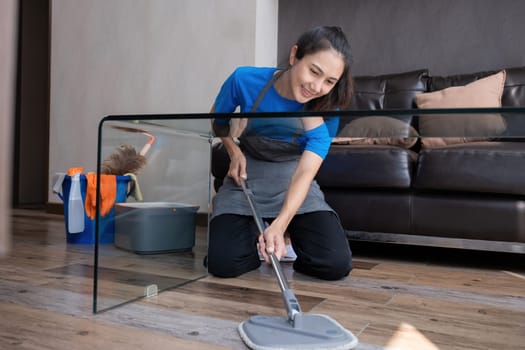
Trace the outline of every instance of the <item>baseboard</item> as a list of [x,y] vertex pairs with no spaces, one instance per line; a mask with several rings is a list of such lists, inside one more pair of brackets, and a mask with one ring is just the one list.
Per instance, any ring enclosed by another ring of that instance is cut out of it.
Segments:
[[196,216],[196,226],[202,226],[207,227],[208,225],[208,214],[206,213],[197,213]]
[[416,235],[393,233],[376,232],[354,231],[346,230],[347,237],[351,240],[362,241],[385,243],[399,244],[440,247],[445,248],[451,248],[486,251],[512,253],[525,254],[525,243],[515,242],[494,241],[467,239],[444,237]]
[[54,214],[63,215],[64,213],[64,207],[62,203],[55,203],[47,202],[45,206],[45,212],[50,214]]

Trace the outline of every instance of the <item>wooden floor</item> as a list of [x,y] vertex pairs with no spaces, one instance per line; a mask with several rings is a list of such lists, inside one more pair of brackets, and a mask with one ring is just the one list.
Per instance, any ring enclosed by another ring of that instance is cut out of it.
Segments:
[[[37,211],[13,210],[13,250],[10,256],[0,260],[0,349],[245,349],[236,331],[238,324],[254,314],[285,315],[278,285],[270,267],[266,266],[235,279],[220,279],[204,275],[201,262],[206,249],[200,236],[193,253],[182,253],[178,256],[138,256],[109,247],[102,251],[99,289],[102,312],[92,314],[93,247],[66,244],[63,217]],[[328,315],[358,336],[360,350],[399,349],[525,349],[525,267],[523,256],[426,248],[359,244],[353,243],[354,269],[348,278],[334,282],[324,282],[293,272],[290,264],[283,264],[284,270],[304,312]],[[162,289],[173,283],[181,286],[162,291],[156,296],[133,299],[144,294],[145,284],[156,284]],[[114,307],[126,300],[134,300]]]

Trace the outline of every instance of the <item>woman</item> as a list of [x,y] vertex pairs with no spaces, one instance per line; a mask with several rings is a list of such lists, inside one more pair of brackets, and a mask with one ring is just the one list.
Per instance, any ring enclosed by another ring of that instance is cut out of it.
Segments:
[[[267,263],[271,262],[267,252],[274,252],[279,259],[286,253],[284,236],[287,231],[297,258],[292,266],[296,271],[327,280],[335,280],[347,276],[351,270],[351,253],[347,238],[338,217],[325,201],[324,196],[314,178],[328,152],[332,137],[336,132],[339,121],[337,117],[324,120],[322,117],[250,119],[238,142],[223,132],[229,128],[229,119],[214,119],[214,127],[228,153],[230,160],[228,174],[213,201],[207,262],[209,273],[219,277],[234,277],[260,267],[258,248]],[[349,105],[352,91],[352,81],[349,70],[350,62],[350,47],[341,28],[322,26],[305,32],[290,49],[288,69],[282,70],[274,68],[238,67],[224,83],[215,101],[212,112],[233,113],[238,106],[242,112],[286,112],[338,110]],[[249,207],[239,184],[245,179],[253,192],[258,209],[268,225],[263,234],[259,235]]]

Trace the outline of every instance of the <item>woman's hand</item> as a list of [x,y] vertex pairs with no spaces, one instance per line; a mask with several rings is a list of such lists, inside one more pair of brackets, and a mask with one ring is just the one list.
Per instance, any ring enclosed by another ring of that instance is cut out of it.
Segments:
[[286,254],[286,250],[285,241],[284,237],[285,229],[279,226],[279,224],[274,222],[271,226],[267,226],[263,234],[259,236],[259,249],[264,258],[267,263],[271,263],[270,255],[273,251],[279,260]]
[[[231,177],[238,186],[242,185],[241,184],[241,179],[247,180],[246,167],[246,159],[244,155],[239,147],[234,140],[228,126],[224,129],[228,131],[229,135],[224,135],[223,136],[224,132],[220,133],[222,142],[229,156],[230,160],[229,170],[228,171],[227,176]],[[242,120],[234,124],[239,124],[238,127],[243,128],[247,125],[245,120]],[[215,113],[215,108],[213,105],[209,113]],[[243,132],[241,130],[236,132]]]
[[238,186],[242,185],[241,184],[241,180],[247,180],[246,169],[246,159],[244,155],[240,149],[237,150],[239,151],[235,151],[230,154],[230,163],[228,173],[227,175],[231,177]]

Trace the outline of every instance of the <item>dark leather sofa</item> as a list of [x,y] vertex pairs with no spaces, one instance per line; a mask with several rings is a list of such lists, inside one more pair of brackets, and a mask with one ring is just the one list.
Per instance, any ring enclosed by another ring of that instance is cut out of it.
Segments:
[[[419,143],[408,149],[390,145],[333,145],[318,174],[317,179],[329,203],[339,215],[350,239],[510,252],[525,253],[525,142],[517,138],[500,137],[489,141],[464,143],[435,148],[423,148]],[[415,108],[415,94],[440,90],[453,86],[461,86],[495,73],[495,71],[449,76],[432,76],[425,69],[398,74],[355,77],[355,94],[350,110],[394,110]],[[502,107],[525,107],[525,67],[507,68],[502,100]],[[212,173],[215,178],[215,188],[219,187],[227,170],[228,158],[221,146],[215,145],[212,158]],[[506,121],[510,132],[525,136],[525,115]],[[417,118],[407,117],[409,122],[417,129]],[[520,127],[524,132],[515,131]]]

